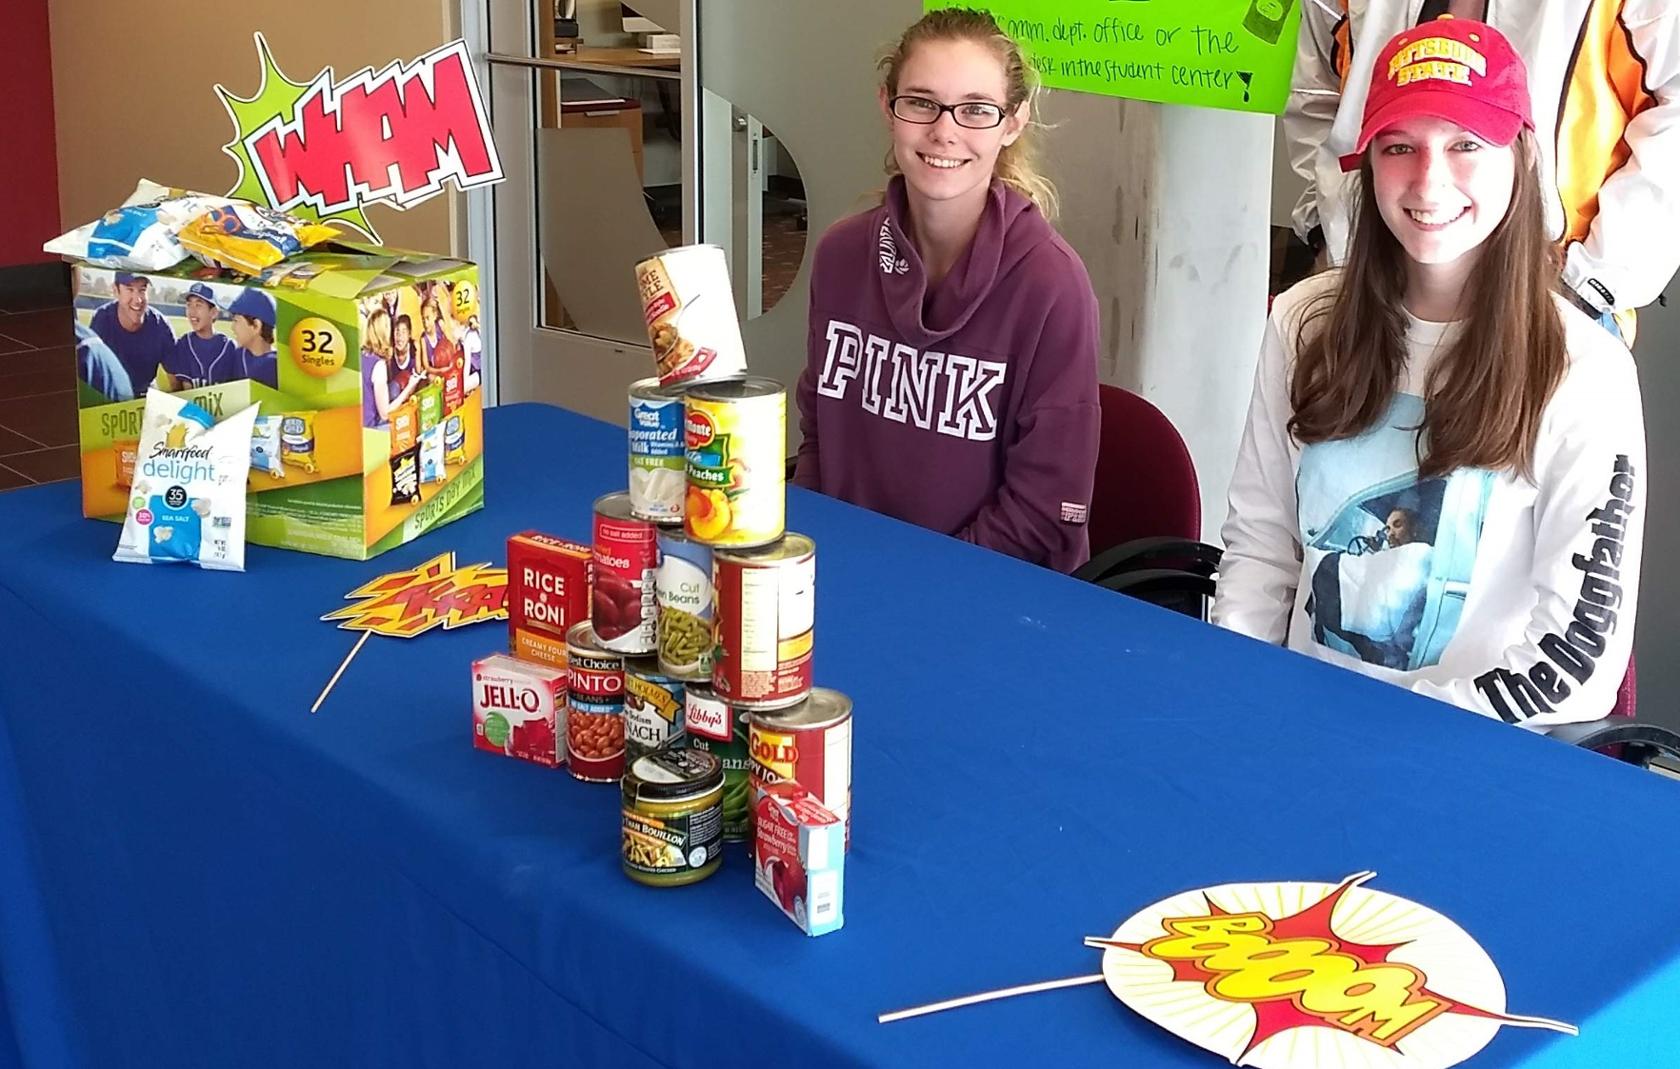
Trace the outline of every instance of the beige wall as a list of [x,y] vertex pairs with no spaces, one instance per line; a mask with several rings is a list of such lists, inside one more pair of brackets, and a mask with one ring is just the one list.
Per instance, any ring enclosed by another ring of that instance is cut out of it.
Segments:
[[[212,88],[219,82],[240,97],[256,92],[261,66],[251,33],[263,30],[280,68],[293,81],[306,82],[328,64],[340,78],[366,66],[412,59],[456,37],[458,4],[447,0],[255,0],[244,3],[153,0],[137,5],[107,0],[51,0],[50,13],[62,228],[85,223],[127,197],[140,178],[211,192],[227,192],[237,181],[238,165],[219,148],[231,137],[233,126]],[[369,216],[382,238],[394,246],[444,252],[464,249],[464,228],[455,223],[457,193],[445,193],[404,213],[377,205]]]

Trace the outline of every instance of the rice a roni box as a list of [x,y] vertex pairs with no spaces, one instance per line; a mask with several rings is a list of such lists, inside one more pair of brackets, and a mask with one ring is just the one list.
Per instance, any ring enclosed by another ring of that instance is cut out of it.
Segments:
[[261,407],[253,435],[247,532],[251,543],[361,560],[398,546],[483,506],[483,339],[480,326],[477,267],[469,262],[360,244],[340,243],[290,258],[252,279],[238,279],[191,261],[162,272],[126,272],[79,264],[74,269],[83,515],[122,522],[143,458],[135,456],[147,387],[183,394],[221,419],[254,403]]

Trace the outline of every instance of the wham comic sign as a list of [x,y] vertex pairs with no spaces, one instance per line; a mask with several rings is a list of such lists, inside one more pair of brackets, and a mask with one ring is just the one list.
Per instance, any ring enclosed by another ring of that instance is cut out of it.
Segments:
[[486,109],[463,41],[455,40],[409,63],[393,62],[377,72],[369,67],[338,81],[329,65],[307,83],[292,82],[280,71],[261,32],[254,35],[263,71],[256,95],[243,99],[219,84],[215,88],[235,127],[235,137],[222,148],[240,164],[239,181],[229,194],[309,218],[343,223],[379,240],[364,212],[365,205],[382,202],[403,210],[441,193],[451,183],[466,190],[499,181],[503,178]]

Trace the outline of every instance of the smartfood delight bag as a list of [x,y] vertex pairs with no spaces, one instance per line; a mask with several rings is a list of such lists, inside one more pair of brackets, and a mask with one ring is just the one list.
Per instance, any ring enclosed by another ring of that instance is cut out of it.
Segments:
[[210,569],[244,571],[247,477],[251,461],[253,428],[259,407],[253,404],[216,425],[207,410],[183,398],[155,389],[148,390],[126,519],[113,560],[138,563],[183,562]]

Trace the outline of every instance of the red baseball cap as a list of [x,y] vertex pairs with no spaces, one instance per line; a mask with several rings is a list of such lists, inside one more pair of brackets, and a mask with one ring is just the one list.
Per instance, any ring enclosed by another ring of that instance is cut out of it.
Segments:
[[1484,23],[1446,17],[1409,29],[1394,37],[1378,55],[1365,105],[1362,125],[1354,152],[1339,159],[1343,171],[1357,170],[1371,139],[1397,123],[1416,116],[1430,116],[1459,124],[1489,143],[1504,146],[1513,142],[1523,127],[1534,128],[1525,65],[1503,34]]

